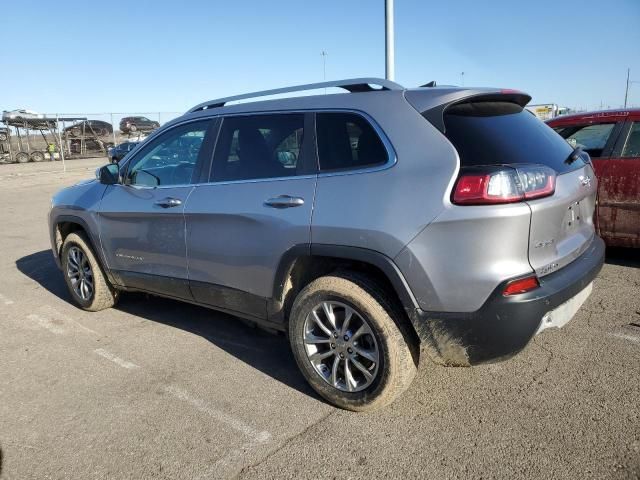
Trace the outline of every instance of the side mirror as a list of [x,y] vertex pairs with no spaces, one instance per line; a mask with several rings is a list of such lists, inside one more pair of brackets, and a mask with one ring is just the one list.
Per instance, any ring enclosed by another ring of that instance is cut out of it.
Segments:
[[119,168],[117,164],[109,164],[96,169],[96,177],[98,181],[102,184],[109,185],[117,184],[119,180]]

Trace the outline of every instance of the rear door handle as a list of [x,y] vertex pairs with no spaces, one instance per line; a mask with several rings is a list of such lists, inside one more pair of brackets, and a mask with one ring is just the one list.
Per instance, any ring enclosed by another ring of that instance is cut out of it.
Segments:
[[163,208],[170,208],[178,206],[182,204],[182,202],[180,199],[169,197],[168,197],[161,200],[155,202],[155,205],[159,206]]
[[287,208],[296,207],[300,206],[304,204],[304,199],[300,197],[295,197],[287,195],[280,195],[280,196],[268,199],[264,203],[264,205],[269,207],[282,209],[283,208]]

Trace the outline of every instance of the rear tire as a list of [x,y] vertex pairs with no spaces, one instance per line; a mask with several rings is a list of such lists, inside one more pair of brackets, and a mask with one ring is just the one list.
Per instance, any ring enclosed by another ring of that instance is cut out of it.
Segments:
[[65,281],[75,303],[81,308],[88,311],[98,311],[114,306],[118,298],[118,293],[109,283],[84,232],[74,232],[67,236],[62,246],[61,260]]
[[305,287],[298,295],[293,304],[289,319],[289,335],[291,347],[297,363],[305,378],[315,391],[332,404],[344,409],[356,411],[371,411],[392,403],[409,387],[417,371],[417,346],[403,322],[402,314],[388,294],[367,278],[349,274],[338,274],[318,278]]

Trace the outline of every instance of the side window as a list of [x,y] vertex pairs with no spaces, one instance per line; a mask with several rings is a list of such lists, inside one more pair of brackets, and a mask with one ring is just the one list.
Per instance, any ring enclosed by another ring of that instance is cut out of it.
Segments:
[[366,119],[359,115],[351,113],[339,113],[317,113],[316,121],[318,153],[321,171],[326,171],[361,168],[384,164],[388,161],[388,155],[382,141],[372,126]]
[[587,152],[591,157],[596,158],[601,157],[604,149],[614,128],[615,123],[603,123],[599,124],[595,124],[578,126],[566,128],[559,133],[563,136],[572,147],[581,146],[583,150]]
[[125,180],[125,184],[155,187],[187,184],[191,183],[193,172],[199,159],[204,152],[202,148],[206,134],[211,122],[206,120],[186,124],[169,130],[155,139],[136,155],[129,164]]
[[632,125],[621,155],[621,156],[626,158],[633,157],[640,157],[640,122],[636,121]]
[[224,119],[217,143],[212,170],[212,181],[227,181],[294,176],[302,162],[304,129],[304,114],[268,114],[266,115],[238,116],[228,117]]

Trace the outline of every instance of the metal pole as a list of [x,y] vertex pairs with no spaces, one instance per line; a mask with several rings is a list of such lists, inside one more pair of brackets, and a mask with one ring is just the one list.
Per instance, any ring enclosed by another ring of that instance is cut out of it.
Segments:
[[[328,54],[324,50],[321,53],[322,58],[323,56],[323,81],[326,81],[326,58]],[[327,91],[326,87],[324,90],[324,94],[326,95],[326,89]]]
[[626,88],[625,93],[624,108],[628,107],[627,106],[627,103],[629,87],[630,72],[630,68],[629,67],[627,71]]
[[[62,144],[62,139],[59,128],[58,130],[58,137],[60,148],[60,156],[63,166],[63,172],[66,172],[66,166],[64,154],[64,147]],[[56,125],[58,125],[58,114],[56,114]]]
[[392,81],[395,79],[394,38],[394,4],[393,0],[385,0],[385,78]]
[[116,145],[116,129],[113,120],[113,113],[112,114],[111,112],[110,117],[112,128],[112,132],[114,148]]

